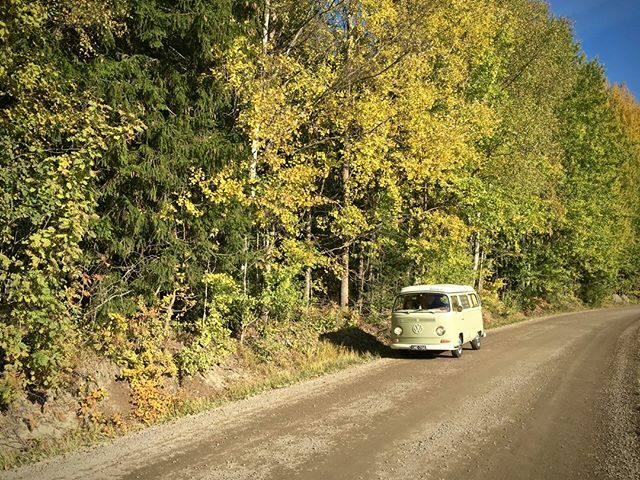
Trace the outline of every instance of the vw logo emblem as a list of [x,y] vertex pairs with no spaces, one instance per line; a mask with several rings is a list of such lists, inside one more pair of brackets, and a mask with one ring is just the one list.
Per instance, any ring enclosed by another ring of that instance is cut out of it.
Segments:
[[412,330],[414,334],[418,334],[422,332],[422,325],[420,324],[415,324],[412,326]]

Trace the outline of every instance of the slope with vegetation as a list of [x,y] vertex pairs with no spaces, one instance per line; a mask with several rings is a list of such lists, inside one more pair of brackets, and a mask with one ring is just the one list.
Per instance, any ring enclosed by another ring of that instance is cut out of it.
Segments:
[[474,283],[495,313],[577,303],[596,305],[614,294],[638,294],[640,275],[640,106],[624,86],[608,86],[601,65],[582,56],[567,20],[552,17],[547,6],[535,0],[263,0],[259,1],[73,0],[5,0],[0,7],[0,400],[5,413],[24,401],[44,403],[66,390],[82,397],[82,414],[103,396],[77,374],[87,354],[111,362],[132,391],[133,416],[149,423],[165,412],[172,396],[165,387],[168,377],[182,383],[217,366],[235,352],[257,364],[282,361],[289,351],[317,352],[319,335],[355,322],[357,316],[379,325],[399,287],[416,282]]

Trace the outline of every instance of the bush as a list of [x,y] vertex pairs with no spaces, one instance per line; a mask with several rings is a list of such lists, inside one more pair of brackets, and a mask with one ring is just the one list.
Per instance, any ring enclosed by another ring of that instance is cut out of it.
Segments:
[[234,345],[231,335],[231,330],[226,327],[227,319],[231,316],[232,306],[241,302],[243,298],[234,280],[226,274],[207,273],[203,277],[202,281],[205,287],[206,299],[202,316],[195,320],[190,324],[181,324],[185,346],[176,354],[176,362],[181,376],[190,375],[204,371],[223,360],[232,352]]

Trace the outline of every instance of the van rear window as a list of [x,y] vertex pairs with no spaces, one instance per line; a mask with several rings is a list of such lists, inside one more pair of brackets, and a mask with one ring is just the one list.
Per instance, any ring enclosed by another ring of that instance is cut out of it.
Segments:
[[393,310],[395,311],[406,310],[421,310],[444,311],[442,312],[450,311],[450,306],[448,296],[440,293],[412,293],[399,295],[396,299]]
[[477,294],[470,294],[469,297],[470,298],[472,307],[478,307],[479,305],[478,299],[476,295]]
[[460,295],[459,297],[463,308],[465,309],[470,308],[471,305],[470,304],[469,299],[467,295]]

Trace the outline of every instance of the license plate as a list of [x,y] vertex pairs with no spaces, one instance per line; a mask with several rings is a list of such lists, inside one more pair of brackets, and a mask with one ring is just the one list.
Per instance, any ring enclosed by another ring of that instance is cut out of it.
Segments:
[[411,345],[410,348],[410,350],[414,350],[423,351],[427,350],[427,346],[425,345]]

